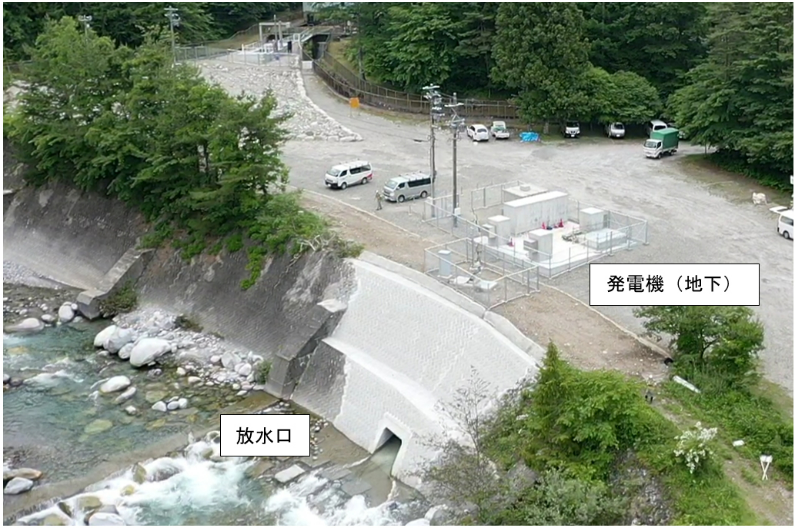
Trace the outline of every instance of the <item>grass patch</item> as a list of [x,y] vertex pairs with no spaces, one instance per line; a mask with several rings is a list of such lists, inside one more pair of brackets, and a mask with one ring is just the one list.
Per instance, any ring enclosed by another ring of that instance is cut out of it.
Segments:
[[134,310],[137,305],[137,295],[131,282],[127,282],[124,286],[108,297],[99,303],[99,310],[104,318],[110,318],[122,313],[128,313]]
[[350,50],[352,41],[348,40],[340,40],[328,43],[327,48],[329,55],[351,71],[356,72],[359,68],[354,64],[352,63],[348,56],[351,52]]
[[[741,455],[753,462],[757,462],[760,455],[765,454],[774,456],[770,472],[773,478],[779,478],[792,488],[793,482],[793,421],[779,412],[778,407],[766,396],[747,391],[727,389],[717,393],[705,392],[697,395],[672,381],[664,386],[666,394],[675,399],[684,410],[695,418],[719,427],[721,437],[729,444],[734,440],[743,440],[745,445],[734,449]],[[701,388],[699,381],[695,381],[695,385]]]

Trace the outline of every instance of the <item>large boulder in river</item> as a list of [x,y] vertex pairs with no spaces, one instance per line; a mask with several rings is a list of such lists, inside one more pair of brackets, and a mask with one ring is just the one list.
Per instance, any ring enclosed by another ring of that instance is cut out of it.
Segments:
[[135,344],[131,342],[126,344],[118,351],[118,355],[120,359],[125,360],[130,358],[130,355],[132,350]]
[[101,331],[95,336],[94,343],[94,347],[99,348],[103,348],[106,340],[110,338],[113,333],[117,330],[117,325],[110,325]]
[[74,319],[75,315],[74,311],[71,306],[72,303],[66,302],[59,308],[58,313],[58,317],[60,322],[64,323],[68,323]]
[[4,494],[13,495],[23,493],[32,489],[34,484],[32,480],[27,479],[19,477],[15,477],[9,481],[4,490]]
[[143,338],[135,345],[130,353],[130,365],[137,367],[144,366],[154,362],[158,358],[164,354],[172,351],[172,347],[170,343],[164,339],[156,338]]
[[13,332],[19,332],[23,333],[36,332],[43,330],[45,326],[43,322],[36,318],[27,318],[16,324],[6,327],[4,331]]
[[134,333],[132,329],[126,328],[118,328],[104,341],[103,345],[104,349],[113,354],[117,353],[127,344],[133,341],[134,337]]
[[111,393],[120,391],[125,389],[130,386],[131,382],[126,376],[121,375],[112,377],[100,386],[100,392],[105,393]]

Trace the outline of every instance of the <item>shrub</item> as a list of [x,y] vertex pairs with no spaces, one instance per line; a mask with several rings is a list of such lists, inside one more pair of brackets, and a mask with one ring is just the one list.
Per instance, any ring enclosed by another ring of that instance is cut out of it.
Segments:
[[559,358],[557,348],[551,343],[536,385],[530,394],[530,404],[524,424],[530,439],[540,446],[527,448],[524,453],[530,464],[576,464],[582,467],[581,478],[589,478],[592,472],[603,476],[617,453],[657,440],[661,435],[658,414],[643,400],[641,386],[618,372],[604,371],[579,371]]
[[188,316],[184,315],[180,315],[176,317],[175,322],[176,326],[182,329],[189,330],[187,331],[201,332],[203,328],[194,319]]
[[132,283],[128,282],[124,286],[108,297],[100,302],[99,307],[100,312],[104,318],[109,318],[122,313],[128,313],[134,310],[137,305],[137,295],[133,288]]
[[269,361],[262,361],[257,370],[255,377],[255,381],[259,384],[266,384],[273,364]]
[[699,469],[703,468],[714,454],[710,444],[717,432],[717,428],[702,428],[701,423],[697,422],[695,429],[684,431],[678,438],[677,448],[674,451],[675,457],[684,462],[689,471],[692,475]]

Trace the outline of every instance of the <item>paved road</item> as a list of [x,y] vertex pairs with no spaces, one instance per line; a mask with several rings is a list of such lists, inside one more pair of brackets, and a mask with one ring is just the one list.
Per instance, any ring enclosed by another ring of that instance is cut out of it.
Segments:
[[[587,138],[538,145],[522,144],[516,141],[475,144],[469,141],[459,141],[458,166],[463,208],[469,203],[469,190],[486,185],[521,180],[549,189],[563,189],[583,204],[608,209],[648,219],[650,245],[604,259],[620,263],[761,263],[761,306],[756,310],[766,329],[766,349],[761,357],[767,377],[793,393],[793,243],[777,236],[775,219],[766,207],[751,204],[752,184],[726,185],[727,176],[711,174],[683,162],[683,154],[702,152],[702,148],[685,146],[674,157],[652,161],[642,157],[640,140],[613,141]],[[375,209],[374,191],[391,177],[409,171],[427,169],[429,153],[427,124],[409,119],[389,119],[363,113],[352,116],[345,102],[329,92],[312,74],[304,75],[309,98],[334,118],[364,137],[363,142],[290,142],[285,149],[285,159],[291,168],[291,184],[331,196],[359,207]],[[364,158],[372,162],[376,174],[373,185],[351,187],[344,191],[326,189],[322,181],[326,167],[354,158]],[[441,192],[450,192],[452,157],[450,134],[446,132],[438,135],[437,156]],[[584,267],[555,279],[553,284],[588,302],[588,269]],[[380,216],[418,232],[418,217],[409,215],[411,204],[387,204]],[[629,307],[601,307],[601,312],[639,333],[643,330]]]

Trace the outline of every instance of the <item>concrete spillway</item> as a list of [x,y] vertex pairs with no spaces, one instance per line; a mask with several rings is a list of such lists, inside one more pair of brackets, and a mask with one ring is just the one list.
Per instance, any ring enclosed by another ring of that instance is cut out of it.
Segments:
[[292,397],[300,404],[327,418],[350,439],[372,452],[394,435],[402,441],[393,469],[395,476],[409,483],[416,483],[418,470],[434,453],[425,442],[432,437],[455,434],[461,427],[447,406],[456,401],[457,391],[467,386],[473,369],[490,388],[493,397],[513,387],[521,380],[535,375],[544,350],[536,344],[526,352],[484,320],[415,281],[415,272],[393,265],[394,272],[363,260],[352,260],[356,277],[356,287],[348,302],[348,308],[333,333],[324,340],[312,356]]

